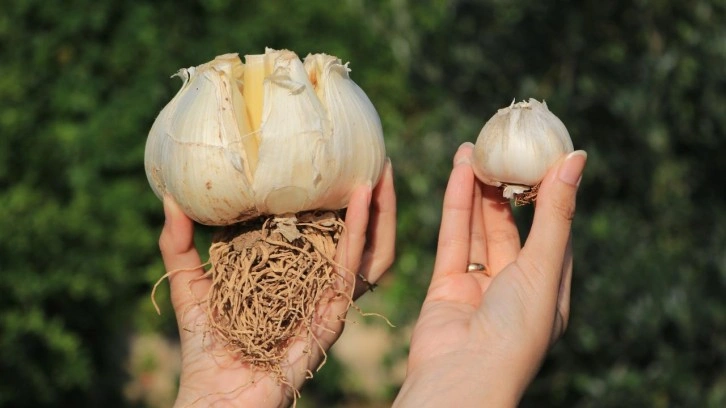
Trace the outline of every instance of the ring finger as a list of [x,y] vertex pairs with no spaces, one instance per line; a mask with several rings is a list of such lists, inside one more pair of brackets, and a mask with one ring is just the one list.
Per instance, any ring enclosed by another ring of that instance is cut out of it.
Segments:
[[471,233],[471,243],[469,257],[470,264],[480,264],[486,266],[487,264],[487,255],[486,234],[484,226],[484,220],[482,210],[482,188],[481,183],[476,182],[474,186],[473,205],[471,223],[470,229]]

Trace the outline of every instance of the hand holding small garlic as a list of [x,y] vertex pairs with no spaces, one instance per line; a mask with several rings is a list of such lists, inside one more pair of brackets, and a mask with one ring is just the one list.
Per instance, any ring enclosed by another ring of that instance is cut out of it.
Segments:
[[[573,145],[566,127],[555,115],[548,110],[546,103],[541,103],[533,99],[525,102],[513,103],[508,107],[501,109],[489,119],[481,131],[475,143],[473,169],[478,179],[487,184],[503,188],[503,196],[508,199],[517,198],[539,184],[549,168],[560,158],[573,151]],[[524,202],[530,201],[524,198]]]

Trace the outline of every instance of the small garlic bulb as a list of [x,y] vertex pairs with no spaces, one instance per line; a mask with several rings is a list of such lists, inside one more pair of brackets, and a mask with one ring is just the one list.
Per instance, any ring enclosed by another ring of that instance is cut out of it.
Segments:
[[543,179],[548,169],[562,156],[573,151],[573,145],[567,129],[560,119],[548,110],[546,103],[541,103],[534,99],[525,102],[513,103],[509,107],[501,109],[488,120],[481,131],[475,144],[473,160],[473,168],[477,177],[486,184],[503,187],[503,197],[510,199],[529,190]]
[[303,63],[292,51],[267,49],[264,55],[246,55],[244,65],[236,53],[221,55],[206,64],[181,70],[177,73],[184,81],[182,87],[157,117],[148,136],[145,154],[145,168],[150,185],[159,198],[168,193],[178,202],[188,216],[201,223],[209,225],[226,225],[264,215],[281,215],[317,209],[335,210],[346,207],[354,187],[363,184],[376,184],[386,158],[380,119],[368,97],[348,76],[349,69],[338,58],[323,54],[308,55]]

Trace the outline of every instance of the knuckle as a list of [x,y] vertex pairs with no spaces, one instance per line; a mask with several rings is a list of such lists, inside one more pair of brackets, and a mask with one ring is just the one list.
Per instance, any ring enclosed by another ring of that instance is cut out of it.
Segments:
[[377,264],[378,269],[383,270],[383,271],[387,270],[392,266],[394,259],[394,254],[392,253],[387,253],[382,255],[381,255],[378,260],[378,266]]
[[158,246],[161,252],[165,252],[164,251],[167,246],[168,239],[166,236],[166,234],[162,233],[159,238],[158,241]]
[[486,238],[487,244],[500,244],[514,242],[519,243],[520,239],[519,234],[517,230],[509,229],[495,229],[486,232]]
[[164,253],[168,252],[172,245],[172,239],[173,239],[170,233],[167,229],[168,228],[164,228],[161,233],[158,240],[158,245],[161,252]]
[[533,260],[525,253],[522,253],[515,261],[519,267],[520,270],[523,271],[522,276],[530,283],[533,288],[540,287],[543,285],[543,280],[545,279],[548,272],[541,262]]
[[486,235],[480,232],[472,232],[471,235],[471,241],[485,241],[486,239]]
[[553,202],[553,210],[556,216],[564,220],[568,221],[572,221],[575,215],[576,207],[574,200],[558,200]]
[[464,247],[468,247],[469,241],[464,239],[458,238],[450,238],[448,239],[444,239],[439,242],[438,250],[441,251],[445,250],[456,249]]

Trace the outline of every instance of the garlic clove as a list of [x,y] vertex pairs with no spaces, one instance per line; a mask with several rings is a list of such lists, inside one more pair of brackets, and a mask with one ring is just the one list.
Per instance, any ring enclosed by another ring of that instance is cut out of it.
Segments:
[[259,133],[260,137],[259,164],[254,176],[253,187],[255,204],[261,212],[276,214],[293,213],[314,208],[313,204],[319,192],[336,174],[328,170],[327,164],[332,160],[327,144],[330,138],[331,129],[325,110],[315,94],[311,83],[299,58],[292,51],[281,51],[275,58],[272,74],[265,79],[263,111]]
[[332,138],[330,142],[330,148],[336,160],[330,163],[337,176],[329,191],[319,199],[321,207],[331,209],[345,207],[352,192],[350,186],[368,183],[375,184],[382,171],[385,157],[382,126],[378,115],[372,103],[362,90],[349,76],[350,69],[337,58],[326,54],[313,54],[306,57],[304,64],[318,97],[325,107],[332,126]]
[[180,70],[178,74],[184,81],[182,87],[157,117],[148,136],[145,154],[145,166],[151,187],[160,199],[167,194],[172,195],[188,216],[201,223],[212,225],[225,225],[247,218],[256,213],[252,201],[249,165],[242,135],[251,133],[238,83],[241,62],[236,54],[225,54],[208,63],[196,67]]

